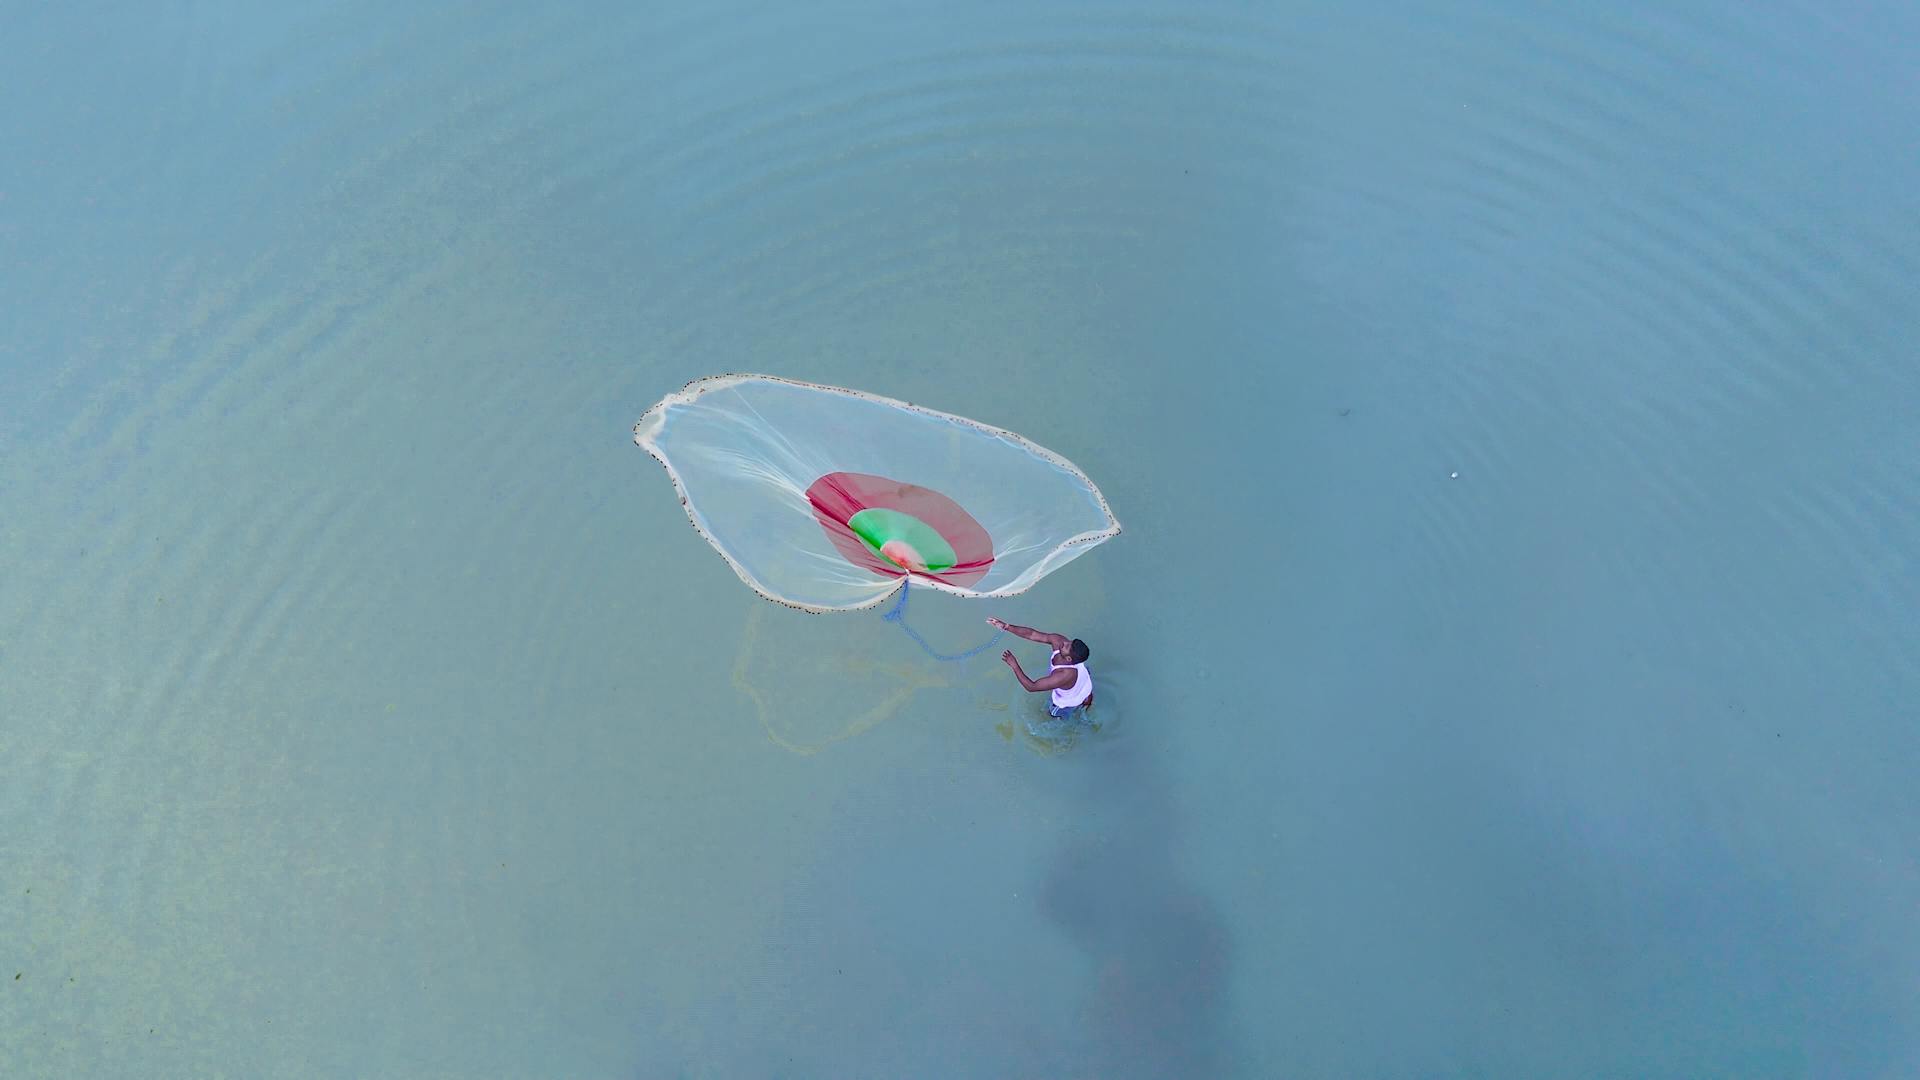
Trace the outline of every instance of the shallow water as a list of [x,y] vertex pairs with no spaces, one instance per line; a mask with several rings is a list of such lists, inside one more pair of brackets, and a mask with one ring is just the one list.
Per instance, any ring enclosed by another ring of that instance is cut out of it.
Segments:
[[[788,9],[357,5],[286,15],[230,4],[140,13],[61,7],[12,16],[1,46],[0,279],[0,806],[0,1060],[17,1076],[1901,1076],[1920,1055],[1914,562],[1920,535],[1915,8],[1697,3],[1627,14],[1570,6],[1391,4],[1358,11],[1224,5],[810,5]],[[804,616],[757,601],[693,532],[628,428],[647,405],[692,377],[732,369],[860,387],[1024,432],[1094,476],[1128,532],[1009,604],[916,603],[915,626],[948,652],[979,643],[988,613],[1089,640],[1102,726],[1059,746],[992,656],[941,665],[876,615]]]

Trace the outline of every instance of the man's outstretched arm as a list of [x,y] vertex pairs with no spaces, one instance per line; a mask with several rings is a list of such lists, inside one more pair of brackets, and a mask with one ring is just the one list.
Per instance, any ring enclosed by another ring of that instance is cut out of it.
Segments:
[[1042,632],[1032,628],[1010,624],[996,618],[988,618],[987,621],[990,625],[1027,640],[1048,645],[1056,649],[1066,648],[1070,640],[1063,635]]

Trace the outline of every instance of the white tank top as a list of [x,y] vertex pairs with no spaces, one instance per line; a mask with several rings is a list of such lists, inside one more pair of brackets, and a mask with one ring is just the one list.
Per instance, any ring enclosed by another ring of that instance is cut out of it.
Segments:
[[1052,690],[1051,695],[1052,704],[1059,708],[1071,708],[1083,703],[1092,695],[1092,679],[1084,663],[1071,665],[1058,665],[1050,664],[1049,673],[1060,670],[1075,670],[1078,674],[1076,680],[1071,686]]

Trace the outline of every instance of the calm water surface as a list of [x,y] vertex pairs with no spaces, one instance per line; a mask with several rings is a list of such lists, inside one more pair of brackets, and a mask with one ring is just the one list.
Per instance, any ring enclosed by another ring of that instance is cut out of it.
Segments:
[[[1629,13],[1563,3],[782,5],[57,5],[13,11],[0,46],[0,738],[0,1073],[39,1077],[1901,1077],[1920,1059],[1915,561],[1919,548],[1920,8],[1872,1],[1852,5],[1692,2]],[[995,661],[936,664],[876,615],[805,617],[756,600],[694,533],[628,428],[647,405],[694,376],[743,369],[863,388],[1010,427],[1073,459],[1099,482],[1128,533],[1005,605],[928,597],[915,622],[949,652],[978,643],[986,614],[1086,637],[1102,687],[1103,730],[1062,747],[1026,735],[1034,709]]]

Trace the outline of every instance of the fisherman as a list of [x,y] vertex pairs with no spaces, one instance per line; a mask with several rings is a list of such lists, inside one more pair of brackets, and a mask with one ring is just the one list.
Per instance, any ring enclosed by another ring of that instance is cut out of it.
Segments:
[[1051,691],[1048,712],[1055,718],[1075,717],[1078,710],[1090,707],[1093,702],[1093,681],[1086,665],[1090,650],[1084,641],[1007,623],[997,618],[990,618],[986,621],[996,628],[1033,642],[1047,645],[1053,650],[1047,674],[1038,679],[1030,678],[1023,670],[1011,650],[1004,651],[1001,658],[1012,669],[1023,688],[1030,692]]

